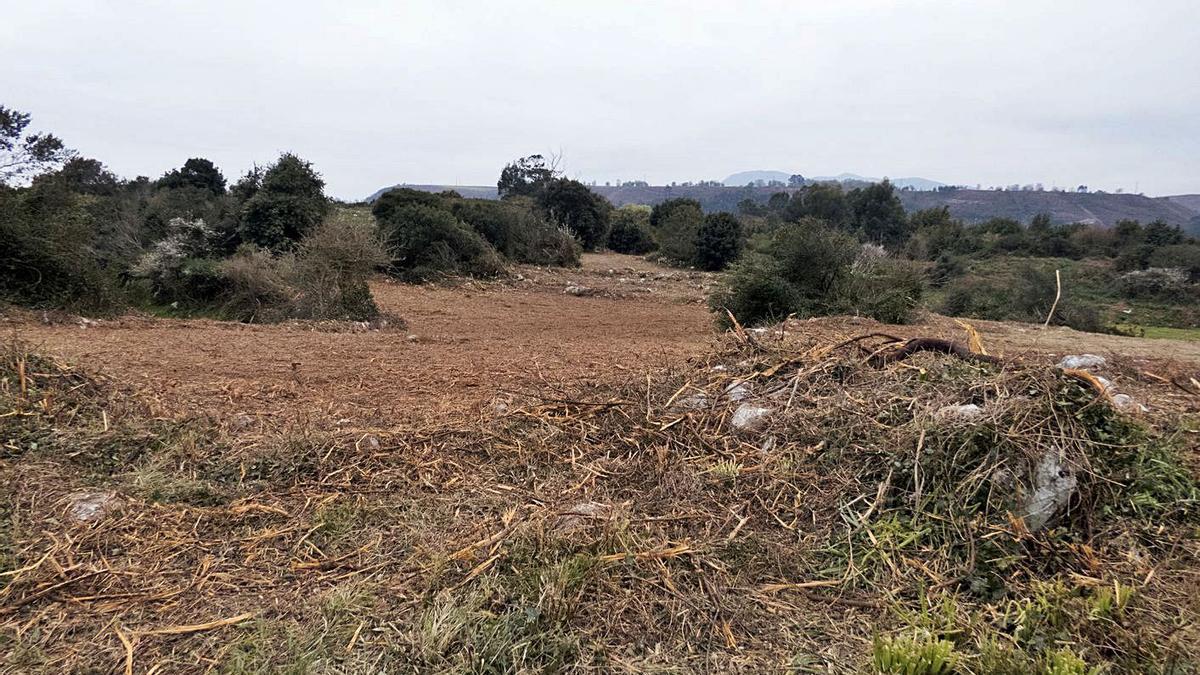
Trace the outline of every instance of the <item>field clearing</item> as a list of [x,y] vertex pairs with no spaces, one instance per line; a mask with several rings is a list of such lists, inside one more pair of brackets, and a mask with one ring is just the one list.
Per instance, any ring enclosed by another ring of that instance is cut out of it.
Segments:
[[[1094,548],[1030,535],[999,520],[956,521],[948,539],[943,515],[905,531],[908,503],[953,485],[917,477],[916,499],[904,484],[885,500],[894,472],[958,443],[959,426],[938,427],[933,411],[966,398],[994,406],[1012,443],[1035,452],[1047,438],[1075,438],[1091,404],[1061,418],[1023,415],[1021,405],[1058,405],[1050,366],[1064,353],[1095,352],[1110,358],[1106,378],[1150,408],[1137,416],[1163,429],[1195,470],[1200,397],[1186,388],[1200,373],[1200,345],[977,320],[984,346],[1010,364],[995,371],[932,353],[877,369],[867,354],[837,344],[870,333],[965,339],[959,323],[937,315],[911,326],[887,326],[853,316],[786,322],[782,329],[718,336],[703,301],[713,276],[662,268],[634,257],[586,255],[581,270],[524,269],[507,282],[418,287],[379,282],[372,287],[382,310],[408,324],[355,333],[346,326],[248,326],[211,321],[128,317],[85,324],[71,318],[13,312],[2,325],[30,348],[9,354],[5,393],[16,407],[2,419],[0,523],[0,672],[297,672],[301,673],[594,671],[853,672],[862,669],[877,634],[944,619],[965,636],[998,622],[984,604],[918,620],[904,615],[931,593],[947,604],[976,565],[949,555],[966,533],[1053,559],[1071,586],[1028,585],[1029,570],[1011,574],[1013,589],[1075,616],[1103,598],[1094,589],[1136,587],[1137,622],[1096,624],[1088,639],[1111,640],[1116,655],[1196,664],[1198,601],[1194,526],[1174,524],[1175,507],[1159,504],[1153,524],[1104,524]],[[735,378],[751,377],[764,403],[791,411],[767,426],[773,440],[732,430],[731,409],[719,402]],[[848,457],[822,457],[827,439],[843,439]],[[78,516],[80,500],[96,498],[98,515]],[[1081,500],[1078,528],[1095,528]],[[893,465],[879,458],[917,449]],[[1073,384],[1070,398],[1095,394]]]

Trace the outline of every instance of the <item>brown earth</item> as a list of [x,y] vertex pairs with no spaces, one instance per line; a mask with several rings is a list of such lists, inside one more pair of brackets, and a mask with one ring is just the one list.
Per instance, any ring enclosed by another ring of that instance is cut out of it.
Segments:
[[[176,418],[210,412],[220,419],[248,415],[265,422],[320,419],[388,430],[418,419],[477,412],[481,406],[514,392],[550,394],[572,382],[636,379],[705,352],[715,335],[704,299],[715,278],[703,273],[674,270],[629,255],[587,255],[580,270],[521,268],[516,278],[497,283],[413,286],[378,281],[372,287],[382,311],[408,324],[355,332],[345,326],[315,327],[309,324],[249,325],[201,319],[169,319],[135,316],[85,323],[78,320],[48,321],[38,314],[18,313],[0,320],[0,324],[38,346],[84,367],[95,368],[143,393],[160,416]],[[1041,329],[1034,325],[975,321],[986,343],[994,352],[1050,359],[1065,353],[1093,352],[1131,360],[1134,369],[1162,375],[1195,371],[1200,363],[1200,343],[1080,333],[1066,328]],[[788,331],[831,342],[880,329],[900,336],[929,335],[962,339],[962,329],[951,320],[933,315],[919,324],[897,327],[844,316],[788,323]],[[589,295],[578,297],[564,292],[570,286],[582,286]]]

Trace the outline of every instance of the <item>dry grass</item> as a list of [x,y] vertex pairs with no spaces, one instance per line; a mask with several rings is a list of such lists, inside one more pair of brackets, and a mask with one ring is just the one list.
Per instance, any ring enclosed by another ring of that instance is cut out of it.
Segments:
[[[1080,663],[1123,671],[1187,672],[1199,666],[1196,475],[1179,460],[1195,456],[1196,420],[1170,408],[1136,419],[1117,413],[1091,389],[1038,363],[975,363],[933,352],[876,367],[862,341],[837,347],[849,335],[779,340],[734,332],[708,358],[622,386],[546,382],[539,390],[505,392],[477,418],[457,417],[386,434],[303,421],[264,433],[254,423],[219,429],[208,420],[158,421],[118,383],[83,374],[13,343],[0,362],[0,472],[6,487],[0,509],[0,654],[7,672],[322,672],[737,671],[850,672],[873,667],[938,673],[930,663],[947,663],[962,672],[1079,672]],[[1078,468],[1079,493],[1048,527],[1033,533],[1013,510],[1040,457],[1051,447]],[[733,381],[749,381],[755,403],[775,411],[764,428],[750,434],[731,429],[734,404],[721,395]],[[111,514],[75,523],[68,514],[74,495],[101,489],[117,495]],[[948,422],[934,413],[945,405],[977,402],[987,412],[977,423]]]

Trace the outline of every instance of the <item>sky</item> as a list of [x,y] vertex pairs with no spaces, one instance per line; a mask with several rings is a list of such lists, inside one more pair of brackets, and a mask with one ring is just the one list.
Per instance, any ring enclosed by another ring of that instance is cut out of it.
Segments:
[[770,169],[814,175],[919,176],[963,185],[1043,184],[1163,195],[1200,192],[1200,10],[1193,0],[936,0],[519,1],[150,1],[42,0],[6,3],[0,17],[0,103],[33,114],[33,127],[57,134],[83,155],[100,159],[119,175],[156,177],[196,155],[214,160],[230,179],[289,150],[314,163],[332,196],[356,200],[395,183],[493,185],[504,163],[529,153],[558,154],[567,175],[588,181],[645,180],[653,184],[722,178],[742,170]]

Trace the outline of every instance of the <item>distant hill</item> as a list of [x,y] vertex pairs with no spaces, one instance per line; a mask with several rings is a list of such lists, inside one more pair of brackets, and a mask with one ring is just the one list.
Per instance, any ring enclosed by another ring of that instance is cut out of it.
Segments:
[[724,185],[731,187],[743,187],[760,180],[766,183],[773,181],[778,181],[787,184],[789,179],[792,174],[780,171],[760,170],[746,171],[732,174],[723,180]]
[[1181,205],[1200,215],[1200,194],[1190,194],[1186,195],[1179,195],[1169,196],[1165,198],[1175,203]]
[[1159,219],[1184,228],[1196,235],[1195,212],[1169,198],[1153,198],[1131,194],[1087,193],[1040,191],[1010,191],[953,190],[938,192],[903,191],[899,194],[906,209],[910,211],[946,206],[952,215],[967,222],[977,222],[996,217],[1007,217],[1026,223],[1037,214],[1046,213],[1057,223],[1079,222],[1110,226],[1121,220],[1134,219],[1144,223]]
[[[1183,228],[1195,236],[1200,236],[1200,212],[1189,206],[1194,204],[1200,210],[1200,194],[1157,198],[1131,194],[1087,193],[1039,191],[994,191],[961,189],[940,191],[900,190],[898,194],[906,210],[911,211],[947,206],[952,215],[969,223],[979,222],[995,217],[1008,217],[1027,224],[1036,214],[1047,213],[1056,224],[1080,222],[1110,226],[1123,219],[1135,219],[1144,223],[1158,219]],[[763,203],[775,192],[793,192],[796,188],[696,186],[627,186],[592,186],[595,191],[617,206],[628,204],[656,204],[671,198],[682,197],[697,199],[706,211],[737,211],[739,202],[748,199]],[[465,197],[497,199],[496,187],[487,186],[402,185],[409,188],[431,192],[455,190]],[[372,201],[389,188],[384,188],[367,199]]]

